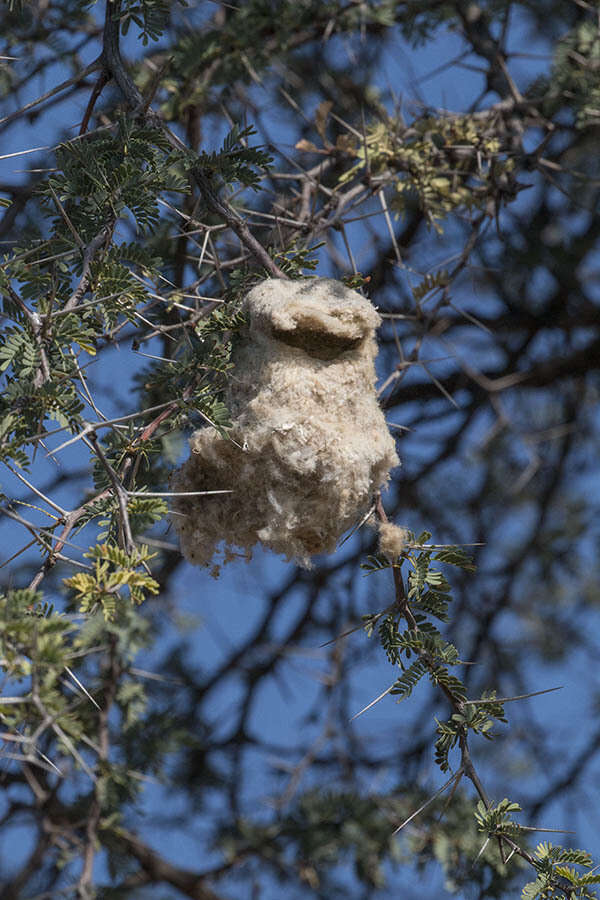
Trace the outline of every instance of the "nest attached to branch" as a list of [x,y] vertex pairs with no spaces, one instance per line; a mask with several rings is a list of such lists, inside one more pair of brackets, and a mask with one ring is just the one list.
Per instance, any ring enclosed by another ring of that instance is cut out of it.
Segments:
[[196,431],[190,439],[191,456],[171,479],[174,491],[232,490],[232,494],[176,498],[174,522],[185,557],[194,564],[209,565],[219,547],[226,562],[242,550],[247,559],[257,543],[308,566],[313,555],[334,551],[339,537],[367,512],[375,492],[388,482],[390,471],[399,461],[375,392],[376,330],[381,320],[369,300],[332,279],[306,279],[291,281],[269,279],[256,286],[244,300],[245,325],[235,355],[228,400],[234,426],[225,438],[209,426]]

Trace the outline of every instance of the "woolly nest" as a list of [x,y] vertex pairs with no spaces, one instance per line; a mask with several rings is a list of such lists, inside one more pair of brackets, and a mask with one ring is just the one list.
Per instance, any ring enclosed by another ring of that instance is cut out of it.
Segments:
[[256,286],[245,298],[243,309],[247,321],[234,354],[228,401],[233,423],[228,439],[209,426],[196,431],[190,439],[191,456],[171,479],[174,491],[232,490],[232,494],[175,498],[173,519],[185,557],[194,564],[209,565],[219,547],[226,562],[242,551],[248,560],[257,543],[309,567],[312,555],[334,551],[338,538],[368,511],[374,493],[388,482],[390,469],[400,463],[375,393],[375,331],[381,321],[371,302],[333,279],[305,279],[294,281],[269,279]]

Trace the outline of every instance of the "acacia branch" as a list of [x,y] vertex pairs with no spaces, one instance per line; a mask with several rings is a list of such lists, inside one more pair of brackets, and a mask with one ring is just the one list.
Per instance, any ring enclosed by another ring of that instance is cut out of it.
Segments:
[[[116,696],[119,680],[122,670],[116,651],[116,636],[112,635],[110,639],[110,647],[105,675],[105,687],[102,708],[100,709],[98,726],[99,742],[98,762],[100,767],[108,761],[110,749],[109,716]],[[95,894],[93,887],[93,867],[98,845],[98,833],[102,811],[102,803],[99,785],[95,784],[94,795],[88,815],[85,830],[86,838],[83,867],[77,888],[80,900],[92,900]]]
[[91,432],[88,438],[83,438],[84,443],[92,448],[106,472],[112,484],[119,507],[121,531],[122,533],[122,543],[126,552],[130,555],[135,552],[135,543],[132,533],[127,506],[128,498],[127,491],[122,484],[99,444],[97,436],[95,432]]
[[236,233],[240,240],[248,249],[254,257],[273,277],[287,279],[286,275],[276,264],[261,244],[252,234],[246,224],[229,204],[217,196],[208,177],[200,166],[195,166],[192,172],[195,181],[200,190],[204,202],[208,209],[223,219],[230,228]]
[[[486,808],[491,809],[493,805],[472,760],[468,740],[468,730],[465,724],[458,736],[458,744],[460,751],[460,768],[446,784],[444,789],[451,784],[456,785],[463,774],[468,778]],[[400,613],[405,619],[411,630],[418,630],[418,625],[409,606],[399,565],[392,565],[396,599],[396,604]],[[504,857],[503,845],[507,845],[510,850],[538,870],[536,859],[511,838],[497,830],[489,834],[497,839],[503,861]],[[458,697],[445,685],[438,682],[438,686],[448,701],[454,713],[463,716],[465,709],[469,702]],[[379,519],[383,524],[389,521],[382,503],[379,493],[376,498],[376,511]],[[432,672],[434,668],[434,661],[427,651],[417,649],[415,651]],[[565,879],[557,875],[551,878],[552,886],[566,893],[565,888]]]
[[0,120],[0,126],[5,126],[25,115],[38,105],[62,92],[65,89],[74,85],[80,85],[83,80],[90,74],[102,67],[100,59],[96,59],[82,70],[77,72],[77,74],[66,80],[37,98],[24,105],[17,110],[1,119]]
[[[140,116],[150,124],[161,129],[175,149],[187,149],[156,113],[147,113],[145,100],[130,75],[121,57],[119,45],[119,24],[120,0],[107,0],[106,15],[104,31],[104,47],[102,57],[106,69],[118,86],[133,116]],[[275,263],[261,244],[251,233],[247,225],[227,202],[217,196],[203,169],[198,165],[191,171],[207,208],[226,222],[259,263],[274,277],[286,279],[286,275]]]
[[62,558],[61,552],[67,541],[69,535],[77,523],[89,506],[109,495],[110,491],[107,489],[94,497],[76,509],[68,513],[64,520],[64,524],[55,546],[51,548],[45,561],[32,580],[29,585],[29,590],[37,590],[39,586],[44,578],[55,564],[57,560]]
[[91,267],[96,255],[102,246],[107,244],[111,238],[115,223],[114,218],[104,225],[86,247],[83,256],[83,264],[81,277],[77,286],[70,296],[62,309],[63,312],[69,311],[73,309],[77,306],[89,287],[91,274]]
[[223,896],[216,893],[206,884],[204,876],[183,867],[177,866],[167,861],[154,850],[133,834],[124,829],[120,828],[114,833],[117,838],[137,860],[145,872],[155,881],[163,881],[175,887],[192,900],[224,900]]
[[[462,371],[456,371],[438,381],[447,393],[453,395],[459,389],[468,387],[474,395],[497,393],[519,386],[528,387],[546,387],[563,379],[583,375],[600,369],[600,338],[589,342],[585,347],[575,350],[570,355],[560,356],[532,365],[527,369],[506,374],[491,370],[476,372],[467,364],[461,361]],[[424,382],[395,388],[381,404],[386,409],[390,409],[408,399],[412,402],[435,399],[440,395],[439,386],[432,382]]]

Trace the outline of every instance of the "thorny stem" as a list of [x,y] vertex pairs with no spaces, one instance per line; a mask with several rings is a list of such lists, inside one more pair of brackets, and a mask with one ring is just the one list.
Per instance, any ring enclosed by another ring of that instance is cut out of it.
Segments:
[[[96,495],[76,509],[66,513],[54,504],[49,498],[42,494],[19,473],[14,473],[51,506],[63,514],[62,520],[64,524],[56,545],[49,549],[48,556],[28,586],[32,590],[37,590],[42,581],[58,560],[72,530],[90,505],[110,495],[111,491],[107,489]],[[132,463],[132,457],[128,455],[119,477],[112,469],[101,449],[96,450],[97,440],[95,428],[111,425],[115,421],[121,421],[135,418],[136,414],[105,422],[93,423],[76,437],[85,441],[89,438],[99,459],[109,475],[118,500],[122,524],[126,523],[124,528],[125,544],[130,553],[135,546],[131,532],[127,510],[127,501],[128,493],[122,482],[126,477]],[[140,442],[150,439],[157,429],[181,404],[178,400],[147,409],[146,413],[164,408],[143,430],[138,438]],[[190,386],[183,391],[182,400],[188,399],[192,391]],[[130,541],[126,540],[129,532]],[[94,443],[90,440],[93,435]]]
[[[109,715],[115,699],[121,669],[116,650],[117,637],[113,634],[110,639],[110,645],[109,656],[105,674],[105,687],[103,704],[99,714],[99,743],[98,762],[102,764],[108,762],[110,749]],[[77,887],[77,894],[80,900],[90,900],[93,896],[93,867],[98,841],[98,830],[101,818],[102,808],[98,783],[94,789],[94,796],[88,814],[85,831],[86,841],[83,862],[83,867]]]
[[85,249],[83,256],[83,265],[81,277],[77,286],[65,304],[62,311],[69,311],[75,308],[84,295],[90,283],[91,269],[91,265],[97,253],[103,245],[108,242],[114,229],[115,221],[111,219],[90,242]]
[[[418,630],[418,625],[409,606],[401,571],[398,565],[393,565],[392,569],[397,607],[412,631]],[[456,713],[463,714],[463,702],[457,699],[447,686],[438,684]],[[389,521],[384,509],[380,494],[378,493],[375,500],[376,514],[383,524]],[[434,661],[426,651],[419,651],[419,654],[432,671],[435,667]],[[481,798],[488,805],[483,796]]]
[[[135,835],[123,828],[117,827],[114,832],[118,839],[137,860],[143,871],[147,872],[153,879],[167,882],[193,900],[221,900],[221,897],[206,884],[207,876],[179,867],[164,859],[156,852]],[[215,876],[211,871],[210,875]]]
[[[490,809],[493,805],[478,774],[471,757],[466,727],[459,737],[458,742],[461,756],[459,769],[448,783],[454,785],[453,791],[458,784],[463,775],[468,778],[486,808]],[[399,565],[392,565],[396,602],[396,606],[411,630],[417,629],[418,625],[410,609]],[[493,835],[497,838],[502,859],[504,860],[504,845],[508,846],[513,853],[519,856],[536,869],[538,864],[533,856],[519,846],[514,840],[503,834],[497,833]],[[463,715],[465,703],[454,695],[450,689],[442,684],[438,684],[454,712]],[[376,514],[381,523],[389,522],[379,492],[375,499]],[[429,654],[425,651],[416,651],[432,670],[434,666],[434,662]],[[565,891],[559,880],[553,881],[553,885],[559,889]]]
[[91,499],[76,509],[67,514],[64,520],[64,525],[56,544],[49,552],[48,556],[41,567],[32,580],[29,586],[30,590],[37,590],[40,584],[43,579],[54,565],[67,541],[69,535],[81,517],[85,512],[88,506],[109,495],[109,490],[105,490]]
[[[165,133],[172,146],[177,149],[185,149],[185,145],[171,132],[158,114],[146,112],[146,102],[125,67],[119,50],[119,24],[120,0],[108,0],[107,5],[104,31],[102,60],[107,72],[116,82],[133,116],[140,116]],[[227,202],[217,196],[208,177],[198,164],[191,172],[207,208],[225,221],[255,258],[273,277],[287,279],[285,273],[278,267],[258,240],[254,237],[245,223]]]
[[103,68],[95,84],[84,114],[80,128],[79,134],[81,135],[85,134],[96,102],[100,95],[104,87],[110,79],[105,68]]
[[42,95],[22,106],[14,112],[0,119],[0,125],[5,126],[23,116],[35,107],[64,91],[68,87],[82,83],[86,77],[99,69],[100,65],[100,60],[96,59],[82,70],[77,71],[75,75],[59,84]]
[[91,432],[88,438],[83,438],[84,442],[92,448],[106,472],[112,484],[119,506],[122,543],[127,553],[131,555],[135,550],[135,542],[132,534],[127,507],[127,492],[105,455],[99,444],[97,436],[95,432]]
[[219,198],[213,189],[210,180],[199,166],[193,168],[194,179],[199,188],[205,203],[209,210],[220,216],[237,235],[242,243],[247,247],[258,262],[274,277],[288,280],[286,274],[279,268],[259,242],[251,233],[244,221],[240,218],[231,206]]

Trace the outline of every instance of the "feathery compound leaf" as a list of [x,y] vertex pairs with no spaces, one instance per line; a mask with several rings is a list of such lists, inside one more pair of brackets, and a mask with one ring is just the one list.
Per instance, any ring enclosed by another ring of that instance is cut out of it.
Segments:
[[415,300],[419,301],[429,294],[432,290],[445,287],[449,282],[449,277],[448,272],[444,269],[435,273],[427,274],[418,285],[411,288],[412,293]]
[[441,593],[434,590],[430,590],[420,596],[419,600],[411,602],[411,608],[415,611],[426,613],[433,616],[443,622],[449,622],[448,610],[450,597],[447,593]]
[[[167,25],[172,5],[171,0],[125,0],[120,14],[121,34],[126,35],[132,22],[139,27],[138,37],[146,47],[150,40],[158,41]],[[185,0],[178,0],[179,4],[186,5]]]
[[417,659],[403,673],[393,686],[390,693],[396,695],[400,695],[398,703],[410,696],[414,688],[419,681],[428,671],[428,666],[423,660]]
[[147,564],[156,554],[150,554],[147,547],[141,546],[132,554],[127,554],[121,547],[107,543],[93,546],[85,555],[96,560],[93,573],[81,572],[64,580],[65,586],[74,590],[81,613],[95,612],[98,608],[102,610],[107,621],[114,619],[119,611],[118,602],[121,598],[121,589],[126,588],[132,603],[139,604],[143,602],[147,593],[154,594],[159,593],[159,585],[146,571],[137,571],[140,566]]
[[479,801],[474,814],[481,831],[494,834],[499,830],[505,833],[506,828],[514,829],[518,830],[519,826],[511,820],[511,813],[520,812],[521,808],[519,804],[506,798],[505,798],[494,807],[487,808],[483,802]]
[[364,570],[366,575],[389,568],[392,564],[386,556],[374,556],[369,555],[365,563],[361,563],[360,568]]
[[385,651],[389,661],[394,664],[398,662],[399,631],[397,622],[394,616],[388,614],[381,622],[378,630],[379,638],[381,645]]
[[38,352],[32,337],[24,330],[19,330],[8,327],[3,338],[3,342],[0,346],[0,372],[4,372],[11,366],[18,371],[19,378],[23,376],[29,376],[37,369],[38,359]]
[[558,861],[561,863],[571,863],[587,867],[591,867],[593,863],[592,857],[588,852],[578,849],[566,849],[560,848],[560,852],[558,856]]
[[426,582],[429,571],[430,553],[421,553],[413,560],[414,569],[410,572],[408,577],[409,589],[408,595],[410,599],[418,599]]
[[224,140],[222,150],[210,153],[202,152],[196,157],[190,159],[190,167],[194,169],[198,168],[205,174],[218,177],[225,185],[240,183],[244,186],[257,190],[264,173],[255,171],[257,168],[266,169],[270,166],[272,159],[269,154],[257,147],[247,146],[245,142],[247,138],[255,133],[253,126],[240,130],[238,125],[234,125]]
[[527,883],[523,888],[521,894],[521,900],[536,900],[536,898],[542,897],[548,888],[550,883],[548,877],[539,875],[534,882]]
[[452,565],[463,569],[468,572],[475,572],[476,568],[473,563],[472,559],[461,547],[457,547],[445,548],[434,553],[433,558],[437,561]]

